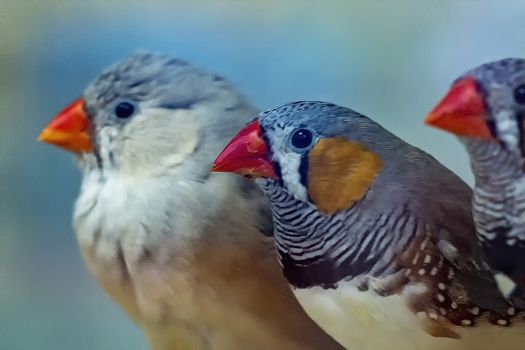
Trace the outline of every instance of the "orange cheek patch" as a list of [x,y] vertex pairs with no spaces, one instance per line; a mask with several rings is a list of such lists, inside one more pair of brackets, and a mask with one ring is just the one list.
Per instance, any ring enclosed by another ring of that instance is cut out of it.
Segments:
[[362,198],[371,186],[382,168],[382,161],[378,156],[358,143],[349,141],[343,138],[326,138],[319,141],[309,153],[308,188],[309,195],[320,211],[326,214],[332,214],[340,210],[348,209],[357,201]]

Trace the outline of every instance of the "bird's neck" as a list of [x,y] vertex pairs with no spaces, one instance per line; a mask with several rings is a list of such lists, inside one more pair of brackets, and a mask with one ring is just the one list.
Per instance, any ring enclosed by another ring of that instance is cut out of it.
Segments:
[[462,140],[470,156],[471,166],[475,177],[476,185],[482,187],[487,190],[499,190],[505,187],[523,175],[524,160],[521,154],[504,149],[499,143],[482,141],[483,140],[463,139]]
[[475,183],[473,199],[473,216],[476,223],[478,235],[482,242],[487,240],[491,241],[501,234],[507,234],[513,223],[524,222],[523,213],[515,211],[521,207],[518,203],[525,203],[525,177],[523,173],[523,157],[519,154],[504,149],[499,143],[474,140],[462,140],[468,150],[475,179]]
[[[341,280],[348,280],[364,275],[380,276],[390,273],[394,270],[394,246],[408,245],[417,232],[414,220],[405,216],[406,212],[402,207],[388,215],[382,215],[369,210],[365,212],[359,208],[361,204],[357,203],[353,208],[331,215],[325,215],[317,211],[311,203],[300,201],[274,181],[267,181],[260,186],[270,199],[274,221],[274,239],[278,252],[279,259],[285,275],[290,283],[296,287],[305,288],[314,286],[331,287]],[[410,234],[400,235],[401,230],[393,230],[391,226],[392,222],[398,225],[400,229],[406,229]]]

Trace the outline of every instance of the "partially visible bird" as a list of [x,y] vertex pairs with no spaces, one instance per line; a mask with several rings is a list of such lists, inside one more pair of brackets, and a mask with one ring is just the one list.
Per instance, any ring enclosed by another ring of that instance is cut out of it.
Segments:
[[524,140],[525,116],[525,59],[510,58],[484,64],[469,71],[456,80],[448,93],[426,118],[427,123],[455,134],[467,149],[475,179],[473,202],[473,215],[478,233],[478,237],[491,267],[510,278],[517,287],[512,296],[521,303],[525,302],[525,148]]
[[40,135],[41,140],[74,152],[83,173],[82,185],[74,208],[74,225],[81,251],[88,268],[102,286],[127,312],[144,331],[154,350],[320,350],[341,350],[340,346],[309,319],[295,299],[277,265],[271,237],[263,235],[260,231],[271,232],[271,216],[267,202],[257,186],[208,172],[214,156],[255,111],[254,107],[223,78],[168,55],[143,52],[131,56],[109,67],[86,88],[83,96],[58,115]]
[[216,160],[212,169],[219,172],[232,172],[255,178],[271,202],[274,224],[274,238],[283,271],[304,309],[322,328],[349,350],[491,350],[501,348],[516,350],[525,348],[525,322],[521,313],[502,296],[491,271],[483,260],[470,211],[471,189],[457,176],[425,152],[406,143],[370,119],[350,109],[325,102],[300,101],[263,112],[238,133]]

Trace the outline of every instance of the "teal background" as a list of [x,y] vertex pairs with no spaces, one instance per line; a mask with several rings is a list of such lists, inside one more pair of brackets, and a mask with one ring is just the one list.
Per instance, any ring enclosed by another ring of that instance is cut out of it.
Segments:
[[72,204],[78,191],[79,175],[70,154],[35,141],[39,131],[54,114],[80,94],[87,83],[105,66],[141,48],[173,53],[202,67],[221,73],[232,81],[262,109],[298,99],[327,100],[351,107],[372,117],[408,141],[427,150],[471,183],[471,177],[465,152],[454,138],[422,124],[423,117],[445,92],[450,82],[465,70],[482,62],[505,57],[525,55],[525,2],[518,0],[359,0],[317,1],[70,1],[2,0],[0,6],[0,350],[75,350],[146,349],[146,344],[140,332],[97,286],[82,264],[71,227]]

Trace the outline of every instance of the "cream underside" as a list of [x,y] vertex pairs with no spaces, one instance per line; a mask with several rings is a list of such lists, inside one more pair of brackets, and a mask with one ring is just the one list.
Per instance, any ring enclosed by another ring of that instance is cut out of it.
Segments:
[[360,292],[351,283],[342,284],[336,289],[324,289],[317,287],[306,289],[293,289],[295,295],[309,316],[314,320],[330,335],[348,349],[355,350],[471,350],[521,350],[525,349],[525,322],[511,328],[498,327],[484,322],[475,328],[463,328],[453,326],[452,330],[461,335],[461,340],[446,338],[434,337],[425,332],[418,317],[407,308],[403,298],[398,295],[383,297],[377,295],[373,292]]
[[[82,253],[89,269],[103,287],[128,313],[145,332],[154,350],[337,350],[330,339],[315,326],[304,314],[289,290],[276,261],[270,237],[264,236],[251,224],[252,202],[233,192],[233,177],[217,176],[209,178],[205,185],[190,181],[164,184],[158,179],[148,182],[134,183],[132,179],[117,178],[109,174],[104,182],[95,177],[85,177],[83,189],[77,201],[75,213],[75,226]],[[167,231],[164,226],[165,208],[171,199],[176,199],[173,205],[179,205]],[[213,210],[214,225],[206,226],[202,215],[207,210]],[[149,254],[144,255],[144,248],[148,248]]]

